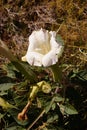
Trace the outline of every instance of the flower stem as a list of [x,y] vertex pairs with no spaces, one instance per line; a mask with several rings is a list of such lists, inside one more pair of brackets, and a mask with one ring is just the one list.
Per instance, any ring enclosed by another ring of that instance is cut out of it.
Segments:
[[55,82],[59,82],[60,84],[62,76],[61,68],[57,65],[59,64],[54,64],[56,65],[51,66],[52,74],[53,74],[53,78]]
[[22,111],[22,113],[21,111],[18,115],[18,119],[24,121],[22,120],[27,120],[28,119],[27,114],[27,112],[29,108],[30,107],[32,102],[30,101],[28,101],[27,105],[26,105]]

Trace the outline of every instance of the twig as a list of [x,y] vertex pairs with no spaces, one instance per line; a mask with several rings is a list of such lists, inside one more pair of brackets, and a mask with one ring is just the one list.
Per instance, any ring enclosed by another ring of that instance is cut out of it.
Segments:
[[67,45],[68,47],[79,48],[87,50],[87,48],[82,46],[78,46],[72,45]]
[[45,110],[43,110],[40,114],[34,121],[27,129],[28,130],[30,130],[35,124],[43,115],[45,112]]
[[80,54],[81,52],[87,59],[87,53],[83,52],[82,51],[79,47]]
[[57,31],[57,33],[58,33],[64,23],[64,20],[61,25],[59,27]]

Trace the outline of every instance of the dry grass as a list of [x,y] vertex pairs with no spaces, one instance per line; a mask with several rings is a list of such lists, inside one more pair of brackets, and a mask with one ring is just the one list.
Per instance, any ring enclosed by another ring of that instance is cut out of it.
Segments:
[[[61,27],[59,31],[59,32],[62,36],[65,42],[65,47],[64,58],[63,63],[71,64],[70,67],[72,67],[81,68],[85,66],[86,68],[87,57],[86,52],[87,54],[87,3],[85,0],[84,2],[80,0],[76,1],[72,0],[64,1],[66,0],[57,0],[54,2],[55,12],[55,18],[58,24],[59,22]],[[62,23],[62,27],[61,25]]]

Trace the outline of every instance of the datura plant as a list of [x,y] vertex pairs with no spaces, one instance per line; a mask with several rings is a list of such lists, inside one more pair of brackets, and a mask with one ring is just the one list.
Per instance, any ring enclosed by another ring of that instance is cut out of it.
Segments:
[[[47,67],[51,68],[53,75],[53,77],[56,82],[60,82],[60,78],[59,77],[60,73],[60,69],[57,64],[59,59],[63,52],[64,47],[63,42],[60,41],[62,40],[58,40],[57,35],[58,34],[54,31],[49,31],[41,28],[41,29],[37,31],[33,31],[31,35],[29,37],[29,44],[28,49],[26,55],[22,57],[22,61],[28,62],[31,66],[35,66],[42,67],[40,66]],[[41,90],[46,93],[49,93],[51,89],[50,85],[44,81],[42,81],[38,83],[32,87],[32,90],[30,94],[30,98],[27,104],[21,113],[18,114],[18,119],[27,119],[27,118],[26,114],[27,110],[31,104],[32,101],[39,90]]]

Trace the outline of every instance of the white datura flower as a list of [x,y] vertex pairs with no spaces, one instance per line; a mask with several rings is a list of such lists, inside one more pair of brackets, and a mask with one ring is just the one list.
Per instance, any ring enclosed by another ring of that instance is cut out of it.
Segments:
[[62,54],[64,46],[63,47],[62,43],[56,41],[56,32],[54,31],[49,31],[41,28],[41,29],[37,31],[33,31],[31,35],[29,37],[29,46],[26,54],[23,58],[22,56],[22,61],[27,61],[30,65],[37,66],[42,66],[47,67],[55,64],[59,61],[58,60]]

